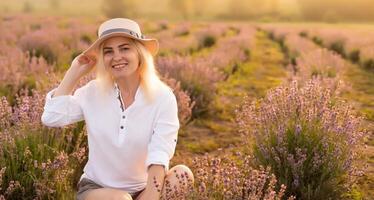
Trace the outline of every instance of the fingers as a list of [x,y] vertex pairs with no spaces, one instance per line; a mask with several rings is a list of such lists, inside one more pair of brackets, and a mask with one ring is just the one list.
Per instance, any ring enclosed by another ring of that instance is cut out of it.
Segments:
[[88,63],[89,61],[88,57],[86,55],[80,54],[78,57],[78,61],[81,63]]
[[89,63],[96,63],[96,58],[94,57],[88,57],[89,59]]
[[78,59],[79,63],[84,64],[94,64],[96,62],[96,58],[92,56],[88,56],[83,54],[80,54],[78,57]]

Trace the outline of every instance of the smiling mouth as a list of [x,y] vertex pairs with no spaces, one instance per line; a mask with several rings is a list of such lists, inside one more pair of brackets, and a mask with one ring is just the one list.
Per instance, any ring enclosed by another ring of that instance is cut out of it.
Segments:
[[111,68],[116,69],[120,69],[124,68],[129,64],[127,63],[119,63],[111,66],[113,67]]

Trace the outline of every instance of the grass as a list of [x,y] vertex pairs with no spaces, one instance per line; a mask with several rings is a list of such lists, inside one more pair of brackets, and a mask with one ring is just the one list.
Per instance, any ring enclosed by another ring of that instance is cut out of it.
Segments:
[[345,77],[346,81],[351,84],[353,90],[351,90],[343,95],[348,99],[352,100],[359,103],[359,110],[365,115],[366,119],[374,122],[374,73],[371,73],[361,68],[356,65],[349,65],[345,73]]
[[216,110],[217,114],[219,114],[221,118],[226,119],[233,116],[236,106],[240,104],[244,96],[247,95],[254,98],[260,98],[265,96],[267,90],[280,84],[286,75],[285,69],[281,66],[284,60],[284,57],[280,50],[280,47],[275,43],[269,40],[264,33],[258,32],[256,36],[255,48],[251,48],[251,56],[248,62],[240,64],[238,70],[228,78],[225,82],[219,83],[216,98],[211,110]]
[[234,149],[238,149],[242,139],[237,130],[237,126],[235,122],[235,108],[240,105],[245,95],[255,99],[265,96],[267,90],[281,84],[286,76],[286,71],[282,65],[284,62],[284,57],[278,44],[272,41],[262,32],[258,32],[255,37],[255,46],[251,47],[251,57],[246,63],[240,63],[236,72],[230,75],[228,79],[222,82],[218,83],[217,90],[214,101],[209,107],[210,113],[206,118],[195,120],[181,131],[179,142],[177,146],[176,154],[171,163],[188,162],[186,158],[200,155],[207,152],[210,154],[220,154],[226,151],[231,151]]
[[360,191],[367,197],[374,197],[374,187],[372,183],[374,182],[374,136],[373,138],[374,127],[374,73],[371,73],[357,65],[348,65],[346,70],[344,76],[345,81],[351,85],[352,89],[343,94],[343,97],[355,104],[355,107],[358,111],[365,118],[369,133],[368,137],[365,143],[367,146],[364,150],[364,158],[367,164],[367,168],[365,170],[364,176],[360,178],[359,185],[356,192]]

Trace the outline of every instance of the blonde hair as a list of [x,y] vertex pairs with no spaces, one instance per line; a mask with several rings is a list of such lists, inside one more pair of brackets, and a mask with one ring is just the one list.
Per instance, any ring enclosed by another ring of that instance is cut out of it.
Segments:
[[[162,82],[156,69],[154,64],[154,60],[152,54],[145,48],[143,44],[136,40],[131,39],[138,53],[140,62],[139,68],[138,68],[140,76],[140,87],[145,91],[145,95],[148,101],[153,101],[159,88],[164,86],[169,87],[164,83]],[[98,82],[99,88],[102,93],[106,94],[114,88],[114,81],[109,72],[105,68],[103,56],[103,49],[102,47],[104,42],[102,42],[99,47],[99,53],[97,62],[96,67],[96,79]]]

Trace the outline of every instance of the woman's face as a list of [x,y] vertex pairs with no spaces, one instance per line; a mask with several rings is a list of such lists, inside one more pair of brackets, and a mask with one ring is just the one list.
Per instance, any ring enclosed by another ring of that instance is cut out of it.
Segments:
[[106,69],[111,73],[112,77],[116,80],[120,78],[128,77],[132,76],[137,75],[138,71],[137,70],[139,66],[140,62],[139,55],[137,51],[134,43],[131,39],[124,37],[119,36],[117,37],[112,37],[106,40],[103,44],[103,55],[104,65]]

